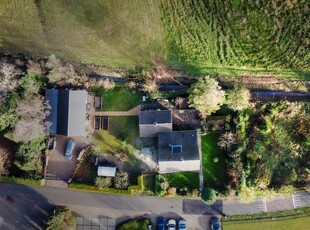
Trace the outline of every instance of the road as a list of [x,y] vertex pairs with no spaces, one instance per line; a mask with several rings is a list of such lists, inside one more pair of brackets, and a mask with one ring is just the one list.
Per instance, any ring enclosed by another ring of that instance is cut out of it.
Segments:
[[310,206],[310,193],[307,192],[295,195],[293,199],[289,198],[284,199],[279,198],[271,202],[266,202],[263,200],[258,200],[250,204],[243,204],[236,200],[224,201],[217,201],[213,206],[205,205],[201,200],[185,199],[165,198],[141,196],[125,196],[75,191],[64,189],[48,187],[30,187],[23,185],[0,183],[0,229],[6,230],[17,229],[43,229],[39,226],[44,226],[48,215],[55,204],[60,205],[67,205],[79,216],[88,218],[101,217],[106,217],[116,219],[117,224],[126,219],[137,216],[147,216],[154,220],[159,215],[176,218],[184,217],[188,223],[189,229],[208,229],[208,221],[211,216],[224,214],[228,215],[248,213],[246,214],[268,211],[291,209],[297,207]]

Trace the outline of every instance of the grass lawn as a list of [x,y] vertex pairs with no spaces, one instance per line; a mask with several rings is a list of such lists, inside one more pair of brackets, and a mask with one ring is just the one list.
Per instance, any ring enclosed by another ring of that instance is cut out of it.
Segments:
[[180,189],[186,187],[190,190],[195,189],[199,189],[199,174],[195,172],[178,172],[180,173],[164,174],[164,175],[169,183],[169,185],[178,188],[176,189]]
[[263,229],[270,230],[268,229],[277,230],[292,230],[309,229],[310,223],[310,216],[305,216],[307,217],[304,217],[289,219],[278,220],[270,221],[250,222],[246,223],[224,223],[223,229],[228,230],[236,230],[234,229],[243,230],[259,230]]
[[130,91],[127,89],[120,86],[110,90],[106,90],[101,88],[92,90],[98,95],[102,95],[102,109],[105,111],[126,111],[131,109],[140,104],[141,100],[141,94],[137,92]]
[[154,0],[147,1],[143,0],[128,1],[84,0],[46,0],[42,1],[30,0],[13,0],[11,1],[0,1],[0,49],[2,48],[13,51],[26,53],[37,56],[47,56],[54,53],[57,57],[69,60],[80,61],[86,63],[93,63],[105,66],[114,67],[133,67],[137,65],[151,65],[155,59],[163,58],[162,45],[164,35],[160,17],[159,3]]
[[[220,190],[224,189],[228,179],[227,176],[226,171],[225,154],[223,150],[217,145],[219,134],[215,132],[211,132],[206,135],[202,137],[202,155],[203,153],[202,159],[203,169],[204,183],[206,187],[211,187]],[[214,163],[214,158],[218,158],[218,162]]]
[[115,154],[122,150],[126,146],[130,152],[132,149],[136,139],[139,135],[138,130],[138,117],[134,116],[129,116],[127,117],[109,117],[109,130],[98,130],[94,132],[93,139],[94,143],[98,146],[101,151],[105,153],[111,153]]

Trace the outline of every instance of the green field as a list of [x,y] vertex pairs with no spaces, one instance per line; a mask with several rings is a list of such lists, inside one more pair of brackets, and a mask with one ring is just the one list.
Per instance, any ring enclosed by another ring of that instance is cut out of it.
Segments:
[[163,57],[161,44],[163,39],[163,30],[161,24],[159,7],[157,1],[151,0],[118,1],[100,0],[42,0],[38,1],[34,0],[0,0],[0,49],[3,48],[13,51],[26,53],[38,56],[48,56],[53,53],[58,57],[69,60],[73,60],[88,63],[94,63],[111,67],[132,67],[136,65],[149,65],[157,58],[161,59]]
[[110,67],[118,67],[131,68],[135,66],[148,66],[164,62],[176,67],[186,70],[192,74],[208,74],[234,76],[239,75],[274,75],[286,77],[292,79],[310,79],[309,29],[308,25],[309,13],[309,5],[307,0],[275,0],[271,1],[259,0],[250,0],[246,1],[236,0],[197,0],[193,1],[183,0],[135,0],[129,1],[117,0],[113,1],[107,0],[2,0],[0,4],[0,49],[6,49],[11,51],[27,53],[35,56],[44,57],[54,54],[62,59],[93,63]]
[[[309,6],[306,0],[294,1],[288,1],[276,0],[272,1],[256,0],[243,1],[237,0],[198,0],[194,1],[180,0],[162,0],[162,11],[168,52],[167,61],[176,66],[186,66],[196,73],[206,73],[232,75],[237,74],[249,74],[253,75],[262,74],[271,74],[287,76],[294,76],[304,78],[310,78],[309,67],[310,59],[308,34]],[[308,70],[300,73],[301,69]]]
[[246,223],[224,223],[223,229],[228,230],[236,230],[234,229],[243,230],[262,230],[260,229],[271,230],[293,230],[308,229],[310,225],[310,220],[309,216],[305,216],[307,217],[303,217],[291,219],[278,220],[270,221],[250,222]]
[[[226,172],[226,165],[225,158],[226,160],[225,152],[217,145],[219,134],[215,132],[211,132],[206,135],[202,137],[202,162],[204,181],[205,186],[220,190],[225,189],[225,185],[228,179]],[[218,158],[218,162],[214,162],[214,158]]]

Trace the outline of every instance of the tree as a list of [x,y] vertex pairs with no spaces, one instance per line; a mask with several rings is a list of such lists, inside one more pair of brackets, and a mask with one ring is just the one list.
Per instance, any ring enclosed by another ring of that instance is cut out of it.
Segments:
[[76,222],[75,217],[71,210],[70,209],[66,207],[59,206],[55,208],[52,216],[50,217],[48,223],[47,221],[47,226],[46,230],[72,230],[76,228]]
[[158,86],[156,82],[154,81],[156,80],[147,80],[143,85],[142,89],[143,89],[144,92],[150,93],[154,93],[158,92]]
[[32,97],[27,97],[17,102],[16,114],[18,115],[20,119],[17,122],[14,129],[13,136],[14,140],[20,142],[26,142],[31,141],[44,136],[47,132],[48,128],[48,124],[43,122],[48,114],[48,111],[46,110],[47,106],[44,101],[42,97],[38,96],[30,96]]
[[201,193],[201,197],[204,202],[209,205],[210,205],[214,204],[217,198],[216,193],[216,191],[214,189],[210,188],[204,188]]
[[114,187],[118,189],[126,189],[129,185],[129,180],[128,173],[126,172],[118,172],[114,178]]
[[235,134],[231,132],[225,132],[225,133],[221,135],[219,139],[218,146],[227,151],[230,151],[232,146],[232,145],[236,144],[237,140],[236,134]]
[[246,88],[239,84],[238,84],[234,86],[234,88],[230,91],[228,92],[227,97],[227,101],[228,107],[235,111],[240,111],[245,109],[248,108],[250,99],[251,97],[250,91]]
[[18,75],[19,77],[22,73],[23,72],[19,69],[14,66],[16,65],[11,64],[6,61],[2,61],[0,64],[0,91],[7,93],[15,91],[18,87],[19,86]]
[[45,83],[45,78],[41,76],[36,75],[31,73],[28,73],[28,74],[24,76],[20,79],[20,83],[22,87],[24,90],[24,96],[27,97],[31,95],[35,95],[39,94],[41,89],[44,87]]
[[221,105],[223,105],[225,98],[225,93],[218,84],[216,80],[211,78],[207,76],[207,77],[202,78],[198,78],[198,81],[191,86],[189,90],[189,104],[192,108],[193,107],[199,111],[203,117],[205,117],[218,110],[219,110]]
[[5,176],[9,175],[10,170],[13,164],[13,160],[14,156],[13,146],[15,143],[3,137],[0,137],[0,176]]
[[100,189],[104,189],[108,188],[112,185],[112,181],[111,177],[97,177],[95,181],[96,186]]

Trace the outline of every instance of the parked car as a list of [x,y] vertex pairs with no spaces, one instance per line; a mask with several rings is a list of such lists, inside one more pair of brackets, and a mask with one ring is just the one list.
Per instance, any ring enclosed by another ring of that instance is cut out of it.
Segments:
[[180,230],[187,230],[187,226],[186,221],[185,219],[180,219],[178,223],[179,229]]
[[220,230],[220,222],[218,218],[214,216],[214,217],[211,218],[211,230]]
[[162,217],[158,217],[157,220],[157,229],[160,230],[164,230],[165,228],[165,219]]
[[176,220],[172,219],[169,219],[167,225],[168,226],[168,230],[176,230]]
[[72,158],[72,153],[74,148],[76,144],[76,142],[74,140],[70,139],[67,144],[67,145],[65,153],[65,157],[67,160],[71,160]]

